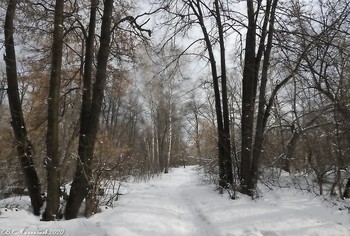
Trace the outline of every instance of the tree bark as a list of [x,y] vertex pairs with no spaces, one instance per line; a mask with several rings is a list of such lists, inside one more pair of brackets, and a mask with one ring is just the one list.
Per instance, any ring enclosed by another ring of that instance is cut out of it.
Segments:
[[88,167],[86,157],[91,152],[88,148],[90,144],[87,135],[86,137],[89,127],[89,120],[92,98],[92,75],[94,43],[96,24],[96,16],[98,1],[94,0],[91,0],[91,4],[89,28],[88,34],[86,37],[86,44],[85,59],[83,79],[83,89],[82,106],[80,116],[80,131],[78,151],[79,159],[78,157],[77,167],[67,203],[65,211],[65,219],[70,220],[68,219],[76,218],[83,200],[88,193],[90,188],[89,183],[88,175],[86,172]]
[[[81,114],[81,125],[85,125],[81,131],[80,135],[78,152],[79,154],[79,158],[77,168],[71,188],[65,211],[65,218],[68,219],[76,218],[83,200],[89,193],[91,186],[90,182],[92,177],[92,163],[95,143],[99,125],[99,118],[100,116],[104,90],[107,76],[107,65],[108,61],[111,37],[111,24],[113,4],[113,0],[104,0],[104,6],[102,20],[100,42],[100,46],[97,57],[97,64],[96,79],[93,88],[92,99],[89,110]],[[88,36],[93,37],[93,34]]]
[[59,143],[59,110],[60,88],[62,61],[63,37],[63,15],[64,1],[56,0],[54,22],[54,28],[52,50],[52,59],[48,105],[48,114],[47,137],[46,141],[47,153],[46,163],[47,173],[47,191],[46,208],[42,219],[46,221],[56,220],[59,216],[60,180],[60,166]]
[[241,146],[241,172],[240,181],[242,193],[246,194],[251,195],[250,185],[251,181],[252,151],[253,145],[254,117],[255,100],[256,96],[255,89],[257,82],[255,74],[257,74],[256,69],[257,69],[256,62],[255,52],[256,44],[256,26],[254,5],[253,1],[247,1],[248,27],[246,39],[245,54],[245,58],[243,74],[242,87],[242,107],[241,130],[242,139]]
[[215,6],[217,26],[219,34],[220,54],[221,76],[221,87],[222,99],[223,121],[223,147],[224,145],[223,154],[223,159],[224,173],[224,178],[227,186],[233,183],[232,159],[231,154],[231,147],[230,128],[229,109],[228,105],[227,84],[226,60],[225,45],[223,26],[221,19],[221,15],[219,3],[219,0],[215,0],[214,4]]
[[[242,118],[241,122],[242,126],[241,173],[241,187],[243,193],[253,196],[257,186],[259,161],[263,147],[264,137],[264,133],[270,112],[271,106],[266,106],[266,89],[268,77],[268,71],[270,63],[270,56],[272,45],[275,15],[275,10],[277,6],[278,0],[267,0],[263,23],[261,31],[260,41],[257,53],[256,46],[257,29],[256,20],[257,14],[254,8],[254,3],[251,1],[247,1],[248,27],[246,41],[245,62],[243,76],[242,109]],[[255,100],[258,92],[257,88],[260,83],[258,106],[258,111],[256,121],[256,127],[254,127]],[[261,78],[259,81],[260,64],[263,58]],[[270,100],[274,100],[275,93],[272,93]],[[261,2],[258,2],[257,11],[259,11]],[[267,42],[265,42],[267,35]]]
[[34,166],[32,145],[28,137],[22,110],[18,87],[17,71],[16,56],[13,36],[14,32],[14,28],[13,24],[17,2],[16,0],[9,0],[6,15],[4,28],[5,38],[5,50],[6,54],[4,57],[6,65],[6,71],[8,87],[7,91],[11,115],[11,125],[12,125],[16,140],[16,147],[24,177],[31,201],[32,208],[35,215],[40,215],[40,210],[42,206],[43,202],[41,195],[41,184]]
[[[274,28],[275,15],[275,11],[277,4],[278,0],[274,0],[272,1],[268,1],[266,8],[265,16],[265,20],[266,24],[263,25],[263,35],[267,35],[267,40],[265,48],[262,68],[262,73],[260,83],[259,97],[258,108],[257,121],[255,135],[253,150],[252,163],[250,174],[251,178],[249,189],[255,191],[257,185],[258,177],[258,170],[260,159],[261,154],[263,149],[264,138],[264,134],[271,107],[266,106],[266,89],[268,77],[268,73],[270,62],[270,56],[272,48]],[[262,42],[266,41],[262,37]]]

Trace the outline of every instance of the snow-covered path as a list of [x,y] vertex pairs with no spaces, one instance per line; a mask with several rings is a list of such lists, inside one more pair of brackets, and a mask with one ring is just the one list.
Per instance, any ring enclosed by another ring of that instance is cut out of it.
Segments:
[[[197,196],[201,194],[198,190],[198,184],[197,177],[193,168],[184,169],[181,168],[172,170],[170,174],[163,175],[147,183],[130,184],[129,188],[130,192],[125,195],[123,200],[120,201],[115,210],[98,215],[96,215],[94,220],[100,219],[102,227],[108,232],[108,228],[112,228],[116,235],[134,235],[171,236],[188,235],[194,236],[217,235],[217,232],[212,227],[196,202]],[[107,218],[108,224],[102,223]],[[208,188],[202,194],[207,194]]]
[[[175,168],[168,174],[157,177],[148,182],[134,183],[128,183],[124,188],[125,195],[122,195],[115,208],[106,209],[101,213],[94,216],[89,219],[81,218],[68,221],[42,222],[36,217],[23,210],[2,212],[0,216],[0,235],[23,235],[23,232],[51,233],[51,235],[93,236],[91,235],[133,236],[260,236],[350,236],[350,214],[345,211],[341,211],[336,208],[326,207],[321,201],[310,194],[291,189],[282,189],[272,192],[264,193],[264,197],[254,201],[242,195],[239,200],[229,200],[227,195],[220,195],[212,189],[215,188],[201,182],[194,167],[186,168]],[[0,206],[4,203],[0,201]]]

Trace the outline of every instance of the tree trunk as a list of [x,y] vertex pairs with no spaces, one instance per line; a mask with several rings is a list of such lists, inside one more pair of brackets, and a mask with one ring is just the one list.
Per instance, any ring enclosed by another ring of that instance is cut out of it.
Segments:
[[[170,101],[169,104],[169,110],[170,108],[169,115],[169,123],[168,144],[168,149],[166,161],[165,169],[164,173],[168,173],[169,171],[169,166],[171,157],[172,143],[172,137],[173,130],[172,119],[172,112],[171,103]],[[169,100],[171,101],[171,99]]]
[[291,161],[294,157],[295,150],[299,137],[302,132],[303,131],[297,131],[295,130],[289,140],[286,146],[286,150],[285,157],[283,161],[281,169],[290,173],[291,171]]
[[56,220],[59,216],[60,180],[60,166],[59,143],[59,111],[60,89],[62,59],[63,37],[63,15],[64,1],[56,0],[54,22],[54,27],[52,51],[52,59],[48,105],[48,114],[47,137],[46,141],[47,153],[46,163],[47,173],[47,191],[46,208],[42,219],[46,221]]
[[345,188],[343,195],[344,200],[345,199],[349,199],[350,197],[350,178],[348,178]]
[[256,93],[255,94],[256,88],[257,80],[255,75],[257,74],[256,69],[257,69],[256,62],[255,52],[256,44],[256,26],[254,5],[253,1],[247,1],[248,17],[248,27],[246,39],[245,54],[245,58],[243,75],[242,86],[243,87],[242,94],[242,107],[241,130],[242,139],[241,146],[241,172],[240,181],[242,193],[246,194],[251,195],[251,190],[249,189],[251,184],[251,175],[252,157],[254,122],[254,113]]
[[158,107],[156,110],[156,120],[157,134],[156,138],[157,148],[157,155],[159,163],[159,171],[162,172],[164,171],[165,167],[165,144],[166,128],[161,126],[166,126],[164,125],[166,124],[162,123],[162,119],[161,117],[163,112],[160,111],[161,107]]
[[253,150],[252,163],[250,174],[251,176],[251,180],[249,188],[250,190],[255,191],[257,185],[258,177],[258,170],[260,159],[261,154],[263,149],[264,138],[264,134],[271,107],[266,107],[266,89],[268,78],[268,73],[270,62],[270,56],[272,48],[274,28],[275,13],[275,9],[277,5],[278,0],[268,1],[265,12],[265,21],[263,27],[263,36],[261,40],[261,45],[263,45],[265,35],[267,34],[267,40],[264,52],[264,56],[260,84],[259,97],[258,108],[257,121],[255,135]]
[[155,173],[156,171],[155,167],[156,168],[158,166],[156,154],[156,130],[154,122],[154,120],[152,121],[151,134],[151,157],[152,169],[152,173]]
[[221,78],[222,107],[223,111],[223,147],[224,145],[223,152],[223,156],[222,160],[224,169],[224,178],[227,185],[233,184],[233,176],[232,165],[231,150],[230,127],[229,112],[227,92],[227,85],[226,60],[225,45],[223,27],[221,20],[221,16],[219,4],[219,0],[214,1],[215,6],[217,26],[219,34],[220,52]]
[[195,121],[195,126],[196,144],[197,156],[199,160],[199,165],[201,166],[203,163],[201,151],[200,140],[199,125],[199,121],[197,108],[196,107],[194,111]]
[[[193,11],[195,13],[201,27],[208,53],[212,76],[213,82],[215,101],[215,112],[216,114],[218,142],[217,141],[218,147],[219,171],[219,185],[225,188],[232,183],[230,176],[231,175],[227,175],[227,170],[225,166],[228,160],[226,160],[228,152],[230,152],[230,147],[229,136],[225,136],[225,130],[224,125],[222,108],[220,91],[219,86],[219,78],[216,66],[216,62],[214,54],[214,50],[206,27],[204,22],[204,18],[201,7],[198,0],[196,4],[191,1],[190,0],[189,4]],[[226,141],[228,137],[228,142]],[[231,153],[228,154],[231,156]],[[232,170],[231,173],[232,176]]]
[[[113,4],[113,0],[105,0],[103,12],[101,29],[100,46],[97,57],[97,64],[96,79],[93,88],[93,92],[91,106],[87,113],[81,114],[81,122],[82,132],[80,133],[79,146],[79,159],[77,168],[71,188],[70,195],[67,202],[65,213],[65,218],[68,219],[76,218],[83,200],[88,194],[91,188],[90,183],[92,175],[92,163],[95,143],[99,125],[99,120],[107,75],[107,67],[109,54],[111,35],[111,24]],[[86,125],[84,129],[82,125]],[[90,35],[88,36],[92,37],[94,36]],[[85,213],[88,215],[91,213]]]
[[[268,71],[270,63],[270,55],[272,47],[273,34],[274,28],[275,10],[278,0],[272,1],[266,1],[266,8],[264,14],[264,20],[261,29],[260,44],[256,53],[257,23],[257,13],[254,8],[254,3],[251,1],[247,1],[248,27],[246,39],[245,58],[243,76],[242,109],[242,118],[241,122],[242,126],[241,173],[241,184],[242,192],[254,197],[258,178],[258,170],[260,158],[263,147],[264,137],[264,133],[272,105],[266,106],[266,89],[268,77]],[[258,92],[257,88],[260,83],[258,110],[256,122],[256,126],[254,127],[255,100]],[[271,96],[269,102],[273,101],[274,97],[280,86],[277,86]],[[260,82],[259,81],[260,64],[264,57]],[[257,11],[259,11],[262,2],[258,2]],[[281,85],[287,81],[289,80],[284,80]],[[265,41],[267,35],[267,43]]]
[[[91,165],[93,163],[88,160],[93,157],[93,148],[95,141],[89,140],[86,134],[89,133],[89,121],[92,98],[92,75],[93,67],[94,45],[96,26],[96,21],[97,9],[99,4],[99,0],[91,0],[90,20],[88,36],[86,40],[86,44],[85,63],[83,81],[83,92],[82,107],[80,121],[80,132],[78,153],[80,158],[79,160],[76,175],[78,174],[76,189],[77,192],[74,205],[79,208],[75,208],[75,213],[76,215],[85,196],[86,197],[85,208],[85,216],[89,217],[96,211],[97,205],[93,187],[91,183],[94,180],[90,179],[92,174]],[[85,160],[85,166],[83,160]]]
[[16,56],[13,35],[14,31],[13,27],[13,23],[17,1],[15,0],[10,0],[7,9],[4,28],[5,38],[5,50],[6,54],[4,57],[6,65],[6,71],[8,87],[7,91],[11,115],[11,125],[12,125],[16,140],[16,147],[24,177],[31,201],[32,208],[35,215],[40,215],[40,209],[43,203],[41,195],[41,184],[34,166],[32,145],[28,138],[19,94],[17,74]]

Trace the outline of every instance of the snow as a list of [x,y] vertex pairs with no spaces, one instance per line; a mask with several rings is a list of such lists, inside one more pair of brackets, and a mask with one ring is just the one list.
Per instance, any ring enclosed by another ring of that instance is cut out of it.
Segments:
[[[271,191],[262,188],[263,197],[254,200],[240,194],[238,200],[230,200],[228,194],[219,195],[214,186],[203,182],[195,167],[173,168],[169,174],[163,174],[147,182],[131,182],[123,185],[123,193],[113,208],[103,207],[102,213],[96,214],[88,219],[82,218],[66,221],[44,222],[26,210],[28,198],[11,198],[0,201],[0,235],[44,234],[49,235],[89,235],[144,236],[203,236],[207,235],[212,236],[321,236],[350,236],[350,213],[346,210],[341,210],[326,203],[321,199],[310,193],[290,188],[284,188]],[[6,212],[4,206],[8,206]]]

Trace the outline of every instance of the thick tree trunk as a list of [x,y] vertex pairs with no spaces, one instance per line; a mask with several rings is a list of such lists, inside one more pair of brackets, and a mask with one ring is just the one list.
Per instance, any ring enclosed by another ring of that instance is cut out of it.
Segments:
[[86,46],[84,70],[83,81],[83,91],[82,108],[80,116],[80,132],[78,153],[80,157],[78,161],[73,184],[71,190],[69,199],[66,207],[65,214],[65,218],[68,219],[75,218],[77,215],[81,204],[83,200],[89,191],[89,184],[88,177],[89,173],[87,165],[85,160],[85,167],[82,158],[88,159],[85,157],[94,151],[90,150],[93,144],[89,143],[89,140],[86,135],[88,133],[89,125],[89,120],[92,98],[92,80],[93,60],[94,46],[96,23],[96,14],[99,1],[97,0],[91,0],[90,20],[89,27],[88,35],[86,41]]
[[[266,1],[266,8],[264,14],[264,19],[261,31],[260,41],[257,53],[256,48],[257,29],[256,20],[257,14],[254,9],[254,3],[251,1],[247,1],[248,27],[246,40],[244,69],[243,76],[242,109],[242,121],[241,119],[242,129],[241,170],[241,187],[243,193],[253,196],[256,188],[258,177],[258,170],[260,158],[263,147],[264,137],[264,133],[270,112],[271,105],[266,106],[266,89],[268,77],[268,71],[270,63],[270,55],[272,47],[272,43],[274,27],[275,10],[278,0]],[[260,85],[259,93],[258,110],[256,121],[256,126],[254,127],[255,100],[258,92],[258,85]],[[269,102],[273,101],[274,97],[280,86],[273,91]],[[259,75],[262,58],[263,58],[263,65],[260,82],[259,84]],[[261,2],[257,2],[257,11],[259,11]],[[280,84],[286,83],[287,79]],[[265,41],[267,35],[267,43]]]
[[256,63],[255,51],[256,45],[256,26],[254,5],[253,1],[247,1],[248,17],[248,27],[246,39],[245,53],[245,57],[242,86],[243,84],[242,97],[242,107],[241,130],[242,139],[241,146],[241,172],[240,181],[242,193],[246,194],[251,195],[251,190],[250,188],[251,182],[252,150],[253,146],[254,117],[254,113],[256,93],[255,94],[257,84],[256,71],[257,68]]
[[57,219],[59,216],[60,181],[60,166],[59,143],[59,110],[60,88],[62,60],[63,36],[63,15],[64,1],[56,0],[54,22],[54,28],[52,50],[52,59],[50,83],[48,102],[48,115],[47,138],[46,140],[47,150],[46,166],[47,170],[47,193],[46,208],[42,219],[48,221]]
[[21,104],[18,88],[16,57],[13,35],[14,31],[13,27],[13,23],[17,1],[15,0],[9,0],[9,4],[7,8],[4,30],[5,36],[5,50],[6,54],[4,58],[6,65],[6,71],[8,87],[7,91],[11,115],[11,123],[15,135],[17,152],[20,160],[21,168],[24,174],[25,181],[29,194],[33,211],[35,215],[40,215],[40,209],[43,203],[41,195],[41,184],[34,166],[32,145],[28,138],[24,119]]
[[[65,213],[65,218],[68,219],[76,218],[83,200],[88,194],[91,189],[90,183],[92,176],[92,164],[94,148],[98,130],[104,89],[107,76],[107,67],[109,54],[111,33],[111,24],[113,4],[113,0],[105,0],[103,12],[101,29],[100,46],[97,57],[97,64],[96,79],[93,88],[93,92],[91,104],[88,114],[81,114],[81,125],[85,124],[84,131],[80,133],[79,148],[79,159],[77,168],[71,188],[70,195],[67,202]],[[86,213],[88,216],[90,213]]]
[[264,24],[262,29],[263,31],[263,36],[261,39],[261,46],[265,41],[265,37],[267,34],[267,40],[264,52],[264,55],[262,69],[260,84],[259,97],[258,108],[257,121],[255,135],[253,151],[251,171],[250,170],[251,180],[249,189],[255,192],[256,188],[258,179],[258,170],[260,159],[261,154],[263,149],[264,138],[264,134],[271,107],[266,106],[266,90],[268,78],[268,73],[270,62],[270,56],[272,48],[273,37],[274,29],[275,11],[277,4],[278,0],[274,0],[273,3],[268,2],[266,7]]

